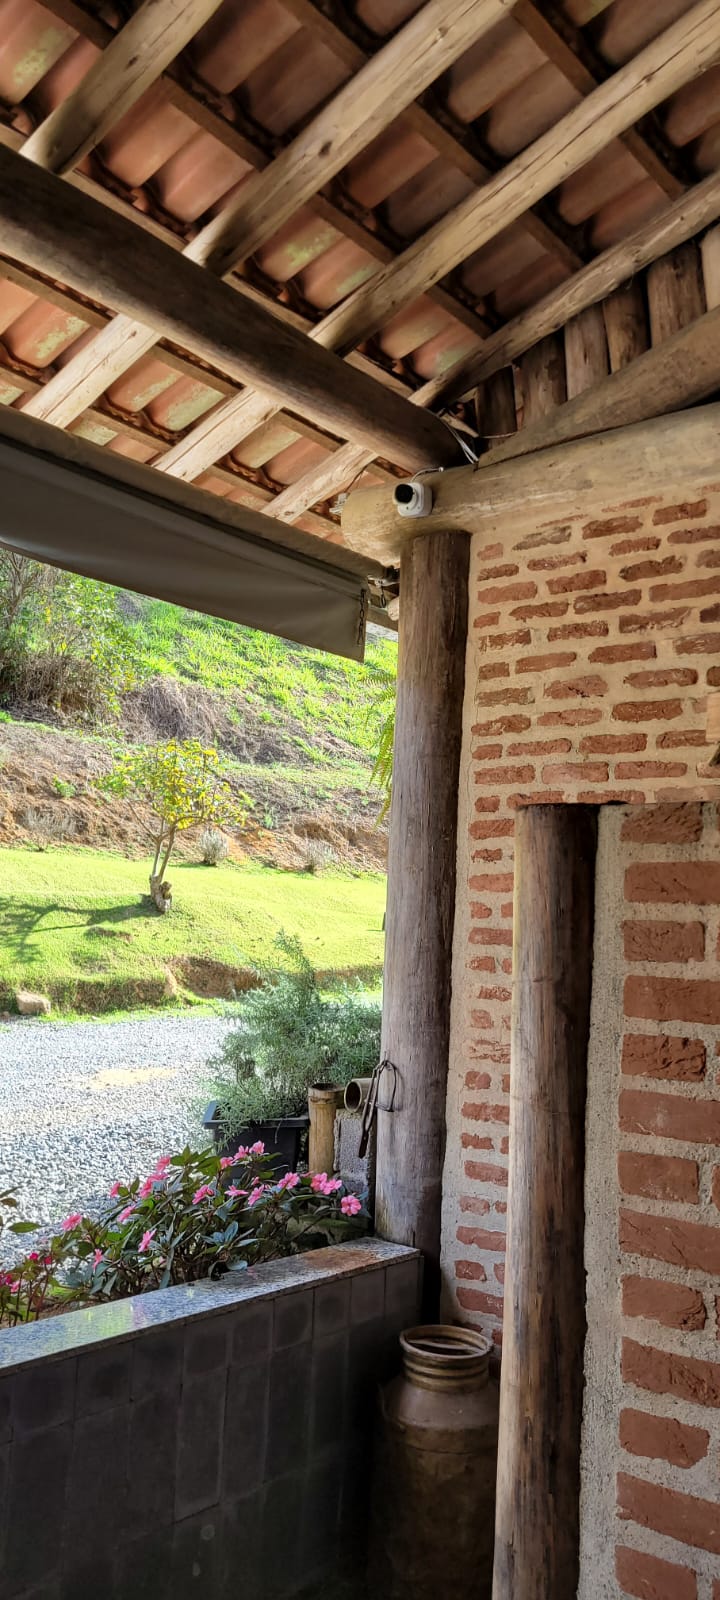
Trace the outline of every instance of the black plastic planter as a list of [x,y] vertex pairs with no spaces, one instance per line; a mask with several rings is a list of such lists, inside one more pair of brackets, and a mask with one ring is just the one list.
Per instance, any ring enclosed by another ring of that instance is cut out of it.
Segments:
[[242,1128],[228,1142],[224,1137],[217,1100],[209,1103],[203,1119],[203,1127],[212,1137],[219,1154],[223,1156],[233,1155],[240,1144],[250,1145],[259,1140],[263,1142],[266,1152],[274,1158],[274,1171],[277,1177],[296,1169],[302,1153],[309,1125],[309,1117],[305,1115],[295,1117],[251,1123]]

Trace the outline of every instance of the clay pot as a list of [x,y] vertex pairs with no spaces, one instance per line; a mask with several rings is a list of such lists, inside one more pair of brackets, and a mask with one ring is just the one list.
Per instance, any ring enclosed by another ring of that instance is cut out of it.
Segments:
[[498,1387],[489,1377],[490,1342],[477,1331],[449,1326],[414,1327],[400,1336],[404,1372],[382,1390],[370,1546],[370,1592],[384,1600],[457,1600],[457,1596],[472,1595],[474,1600],[491,1600],[498,1427]]

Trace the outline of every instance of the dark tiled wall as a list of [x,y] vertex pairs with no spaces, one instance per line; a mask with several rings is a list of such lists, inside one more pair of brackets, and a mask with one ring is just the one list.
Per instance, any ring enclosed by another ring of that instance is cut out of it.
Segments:
[[361,1560],[366,1517],[375,1387],[393,1361],[399,1329],[417,1319],[419,1263],[408,1251],[364,1270],[251,1298],[132,1333],[112,1342],[38,1359],[0,1378],[0,1595],[6,1600],[180,1600],[192,1597],[280,1600],[334,1569],[340,1549]]

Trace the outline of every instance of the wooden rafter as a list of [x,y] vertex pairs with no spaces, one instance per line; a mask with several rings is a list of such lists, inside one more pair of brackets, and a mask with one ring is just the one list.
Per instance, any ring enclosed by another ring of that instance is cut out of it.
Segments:
[[233,289],[147,235],[138,251],[135,226],[8,150],[0,150],[0,248],[14,260],[40,268],[92,298],[100,282],[109,301],[123,315],[151,326],[156,337],[164,336],[226,370],[237,383],[254,383],[330,432],[375,441],[378,453],[411,465],[427,464],[438,457],[450,461],[456,455],[453,439],[439,418],[421,412],[365,374],[352,369],[284,324],[261,306],[247,304],[242,318],[237,317],[237,297]]
[[577,171],[657,104],[715,62],[720,54],[720,0],[702,0],[511,162],[478,192],[469,196],[401,255],[350,296],[326,320],[333,347],[342,353],[369,336],[406,304],[515,221],[537,199],[547,194],[572,172]]
[[221,0],[145,0],[140,8],[113,38],[70,95],[55,108],[25,142],[23,154],[47,169],[62,175],[74,167],[162,74],[167,66],[218,8]]
[[[390,124],[401,110],[480,35],[487,31],[506,13],[511,0],[429,0],[420,13],[351,80],[272,163],[243,186],[234,200],[204,227],[183,253],[218,276],[225,276],[242,258],[253,253],[319,188],[325,184],[373,137]],[[84,347],[28,407],[32,414],[62,425],[73,420],[132,365],[148,353],[156,341],[153,330],[118,317],[89,347]],[[120,48],[126,30],[109,44],[93,70],[100,73],[104,62]],[[69,106],[68,120],[73,127],[77,113],[73,97],[57,110],[60,117]],[[23,154],[32,154],[42,129],[23,146]],[[150,6],[177,4],[177,0],[145,0]],[[55,148],[49,137],[41,148]]]
[[[502,172],[433,227],[392,264],[375,275],[368,284],[334,309],[311,332],[311,338],[342,353],[366,338],[460,260],[503,230],[524,208],[529,197],[549,192],[565,175],[581,166],[634,121],[636,115],[659,101],[703,68],[719,53],[720,0],[702,0],[689,15],[668,30],[513,161]],[[245,397],[225,402],[215,415],[201,420],[172,450],[162,464],[164,470],[190,479],[211,463],[212,451],[221,444],[225,453],[258,424],[259,413]],[[292,489],[278,512],[284,517]],[[338,457],[338,472],[345,463]],[[271,414],[263,410],[261,421]]]
[[[541,340],[607,296],[637,272],[688,239],[720,217],[720,174],[712,174],[648,223],[607,251],[561,286],[493,334],[475,356],[459,362],[440,378],[429,381],[412,395],[412,403],[425,406],[448,405],[494,375]],[[345,490],[371,463],[371,456],[358,447],[347,445],[285,489],[273,503],[273,516],[288,521]]]

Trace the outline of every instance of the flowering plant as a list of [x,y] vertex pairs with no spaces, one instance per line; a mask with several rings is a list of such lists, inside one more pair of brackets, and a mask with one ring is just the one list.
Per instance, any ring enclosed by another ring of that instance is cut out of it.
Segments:
[[27,1320],[42,1313],[53,1300],[85,1301],[116,1299],[241,1268],[345,1239],[364,1231],[368,1220],[357,1197],[344,1194],[341,1180],[329,1176],[288,1173],[277,1180],[272,1159],[259,1142],[225,1158],[211,1149],[163,1156],[145,1179],[113,1183],[103,1215],[94,1219],[76,1211],[65,1218],[51,1239],[4,1275],[0,1274],[0,1323]]

